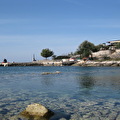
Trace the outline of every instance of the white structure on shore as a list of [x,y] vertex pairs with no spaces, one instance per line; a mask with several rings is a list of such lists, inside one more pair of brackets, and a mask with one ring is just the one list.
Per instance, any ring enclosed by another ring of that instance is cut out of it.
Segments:
[[120,43],[120,40],[114,40],[112,41],[106,42],[111,44],[114,43]]

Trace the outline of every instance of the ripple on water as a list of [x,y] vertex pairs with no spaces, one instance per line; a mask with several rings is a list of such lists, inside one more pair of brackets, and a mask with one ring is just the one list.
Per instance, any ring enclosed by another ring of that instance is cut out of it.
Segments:
[[[1,88],[0,93],[0,119],[3,120],[21,120],[19,119],[26,120],[18,114],[26,108],[26,106],[32,103],[39,103],[44,105],[50,109],[55,112],[55,116],[54,116],[49,120],[77,120],[81,119],[86,120],[92,119],[93,120],[102,119],[100,120],[114,119],[119,120],[120,116],[120,100],[119,102],[120,96],[120,84],[119,80],[120,76],[118,73],[120,72],[120,68],[115,68],[117,69],[111,68],[103,67],[95,67],[97,68],[92,67],[88,68],[84,67],[64,67],[16,67],[4,69],[4,74],[0,73],[0,87]],[[56,71],[57,69],[63,73],[55,75],[42,76],[40,73],[45,72],[52,72]]]

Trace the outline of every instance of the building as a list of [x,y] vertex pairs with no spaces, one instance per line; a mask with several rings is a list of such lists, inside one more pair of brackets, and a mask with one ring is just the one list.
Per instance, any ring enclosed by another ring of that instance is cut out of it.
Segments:
[[[109,43],[108,47],[109,45],[109,49],[103,50],[105,49],[100,49],[100,51],[92,53],[93,58],[96,58],[101,59],[109,57],[110,58],[115,59],[120,58],[120,47],[117,47],[117,43],[119,46],[120,42],[120,40],[115,40],[107,42],[108,43]],[[119,49],[118,50],[118,48],[119,48]],[[119,43],[119,44],[118,44],[118,43]]]
[[106,42],[112,44],[116,43],[120,43],[120,40],[116,40],[112,41]]
[[[113,50],[114,51],[118,48],[120,47],[117,47],[117,43],[119,46],[120,42],[120,40],[115,40],[107,42],[108,43],[109,43],[108,47],[109,45],[109,50]],[[118,43],[119,43],[119,44],[118,44]]]

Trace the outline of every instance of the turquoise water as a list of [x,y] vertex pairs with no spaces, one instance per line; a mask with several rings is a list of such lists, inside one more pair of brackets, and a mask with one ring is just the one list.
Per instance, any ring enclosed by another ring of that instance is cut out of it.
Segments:
[[[56,113],[50,120],[58,120],[62,118],[69,120],[77,120],[81,119],[86,120],[92,120],[96,119],[101,120],[119,120],[120,116],[120,67],[74,67],[70,66],[52,67],[45,67],[0,67],[0,119],[7,120],[11,119],[16,116],[27,107],[27,105],[34,103],[38,103],[42,104],[50,109]],[[56,74],[42,75],[42,72],[54,72],[56,71],[60,71],[60,74]]]

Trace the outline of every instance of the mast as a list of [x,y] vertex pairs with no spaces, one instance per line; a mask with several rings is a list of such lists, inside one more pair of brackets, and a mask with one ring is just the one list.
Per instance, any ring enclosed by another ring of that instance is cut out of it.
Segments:
[[32,61],[36,61],[35,56],[35,54],[33,54],[33,58]]

